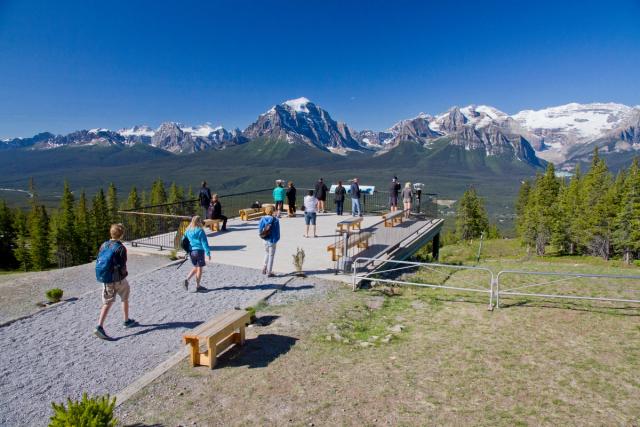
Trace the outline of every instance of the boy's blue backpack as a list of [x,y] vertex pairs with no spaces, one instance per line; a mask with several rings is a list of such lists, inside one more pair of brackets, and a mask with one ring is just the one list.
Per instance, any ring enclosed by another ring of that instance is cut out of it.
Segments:
[[96,261],[96,278],[99,283],[113,283],[113,272],[116,266],[115,263],[114,256],[121,244],[120,242],[115,242],[107,241],[102,246]]

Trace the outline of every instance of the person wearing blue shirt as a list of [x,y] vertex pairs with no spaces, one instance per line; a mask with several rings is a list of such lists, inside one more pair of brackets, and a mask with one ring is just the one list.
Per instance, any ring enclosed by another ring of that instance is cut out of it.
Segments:
[[283,209],[283,203],[285,198],[286,192],[282,185],[282,183],[279,179],[276,183],[276,187],[273,190],[273,197],[275,205],[276,215],[279,218]]
[[266,215],[261,218],[259,225],[259,235],[264,240],[265,250],[265,255],[262,273],[267,275],[269,277],[274,277],[272,270],[277,243],[280,238],[280,232],[279,221],[275,216],[275,211],[273,206],[266,206],[265,211]]
[[189,281],[195,274],[196,280],[196,292],[205,289],[204,287],[200,286],[202,275],[202,268],[206,265],[204,256],[207,255],[209,261],[211,261],[210,249],[205,231],[204,231],[201,217],[196,215],[192,218],[191,222],[184,235],[189,241],[191,249],[189,256],[193,266],[183,284],[185,289],[188,291]]

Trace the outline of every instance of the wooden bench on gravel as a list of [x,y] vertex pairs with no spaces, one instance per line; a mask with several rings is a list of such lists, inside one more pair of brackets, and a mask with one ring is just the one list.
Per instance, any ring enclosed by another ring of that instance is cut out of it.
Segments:
[[[348,249],[352,248],[356,246],[361,249],[365,249],[369,247],[369,240],[371,237],[371,232],[362,232],[358,233],[349,235],[348,245]],[[332,261],[336,261],[343,256],[344,248],[344,239],[342,241],[336,244],[332,244],[327,247],[327,251],[330,252]]]
[[346,219],[337,223],[337,231],[341,233],[354,229],[362,230],[361,229],[361,224],[364,218],[360,217],[355,217],[353,218]]
[[[250,313],[244,310],[232,310],[218,316],[186,333],[183,336],[184,343],[190,345],[191,362],[193,366],[208,366],[211,370],[215,366],[217,357],[221,353],[234,344],[243,345],[245,340],[245,327],[250,321]],[[206,344],[207,348],[206,352],[200,352],[200,346]]]
[[204,220],[204,224],[207,228],[208,226],[212,232],[215,232],[220,230],[220,225],[223,221],[220,219],[206,219]]
[[245,209],[241,209],[239,212],[241,220],[245,221],[249,221],[251,220],[260,218],[265,215],[264,210],[263,208],[249,208]]
[[398,224],[402,223],[404,215],[404,211],[400,210],[395,211],[387,213],[388,214],[382,215],[382,217],[384,221],[384,226],[387,227],[392,227]]

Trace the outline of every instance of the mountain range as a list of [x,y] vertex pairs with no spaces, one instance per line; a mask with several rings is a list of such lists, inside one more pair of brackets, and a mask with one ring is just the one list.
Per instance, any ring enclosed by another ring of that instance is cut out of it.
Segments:
[[243,131],[236,129],[231,130],[206,124],[193,127],[173,122],[162,123],[156,130],[144,125],[114,131],[101,128],[73,132],[66,135],[56,135],[46,132],[27,138],[8,139],[0,141],[0,150],[46,150],[71,146],[124,146],[145,145],[176,154],[181,154],[224,149],[254,140],[265,140],[304,146],[339,155],[358,153],[376,156],[393,151],[404,143],[413,143],[423,148],[424,156],[442,152],[445,147],[448,156],[467,157],[472,153],[474,157],[494,158],[509,162],[519,162],[534,168],[542,167],[547,160],[570,170],[576,163],[588,161],[594,148],[598,147],[603,155],[615,157],[618,162],[624,163],[630,160],[640,148],[640,106],[633,107],[612,103],[570,104],[538,110],[525,110],[511,116],[491,106],[482,105],[451,108],[445,112],[434,116],[422,113],[413,118],[400,121],[387,130],[381,131],[368,130],[356,131],[344,123],[335,121],[328,112],[304,97],[277,104],[261,115]]

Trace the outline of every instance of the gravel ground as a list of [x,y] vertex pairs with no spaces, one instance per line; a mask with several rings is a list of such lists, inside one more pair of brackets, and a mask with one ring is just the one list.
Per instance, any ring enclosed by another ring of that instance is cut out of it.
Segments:
[[[81,397],[83,390],[93,394],[116,393],[181,349],[181,334],[220,313],[238,306],[245,306],[290,278],[288,277],[265,278],[258,270],[210,263],[205,270],[202,284],[209,290],[199,293],[185,292],[179,284],[188,270],[186,265],[178,271],[175,266],[162,268],[131,279],[130,316],[141,322],[137,328],[125,329],[121,326],[122,320],[121,304],[115,304],[104,327],[114,341],[103,341],[91,335],[101,306],[99,287],[94,280],[95,292],[79,296],[77,300],[50,307],[35,315],[0,328],[0,426],[46,425],[51,412],[49,402]],[[312,292],[307,287],[299,292]]]
[[[64,292],[64,299],[77,297],[96,288],[95,269],[95,262],[82,265],[63,269],[40,272],[0,275],[0,324],[21,317],[37,312],[41,310],[36,304],[46,300],[45,295],[46,290],[56,287],[61,288]],[[131,278],[167,264],[170,260],[165,256],[146,254],[128,253],[128,266]]]

